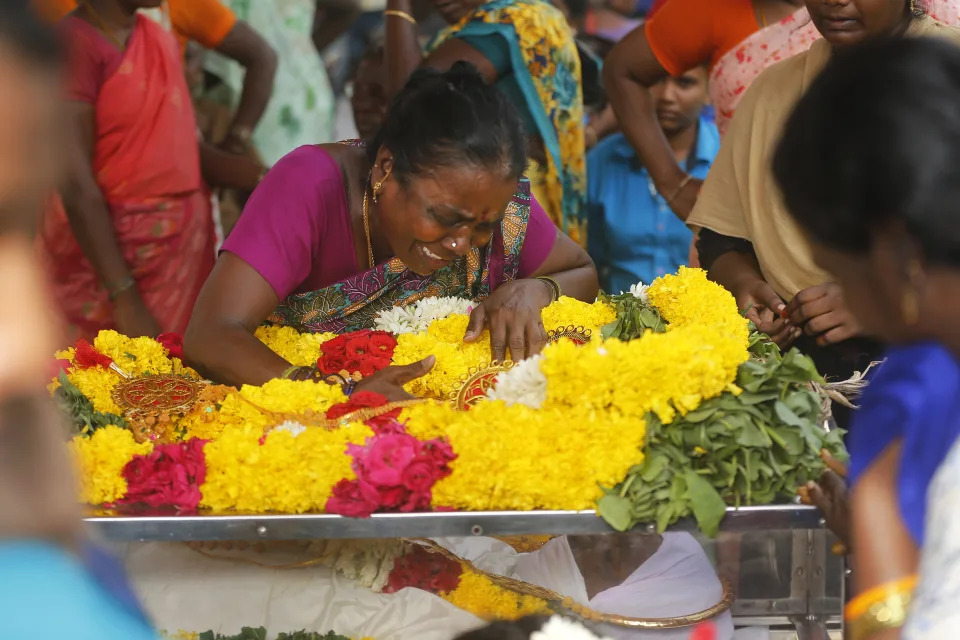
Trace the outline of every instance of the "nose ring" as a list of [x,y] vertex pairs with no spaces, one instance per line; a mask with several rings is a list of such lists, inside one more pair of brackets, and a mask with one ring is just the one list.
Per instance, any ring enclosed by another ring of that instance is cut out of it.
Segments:
[[452,241],[451,245],[454,250],[457,246],[457,242],[456,241]]

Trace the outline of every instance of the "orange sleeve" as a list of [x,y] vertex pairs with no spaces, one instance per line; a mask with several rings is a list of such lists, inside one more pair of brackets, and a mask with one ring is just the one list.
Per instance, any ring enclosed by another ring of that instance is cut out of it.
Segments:
[[235,14],[218,0],[169,0],[168,4],[172,26],[180,39],[192,40],[209,49],[216,48],[233,28],[237,20]]
[[716,0],[670,0],[662,5],[653,17],[646,22],[645,31],[651,49],[663,68],[672,76],[678,76],[700,65],[713,66],[721,56],[758,29],[751,2],[747,0],[736,2],[720,2]]
[[56,23],[76,8],[77,4],[76,0],[31,0],[31,6],[39,17],[43,20],[49,23]]

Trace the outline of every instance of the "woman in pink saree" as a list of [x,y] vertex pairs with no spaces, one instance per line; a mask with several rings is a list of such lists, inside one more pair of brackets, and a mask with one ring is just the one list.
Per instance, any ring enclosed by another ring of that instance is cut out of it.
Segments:
[[51,205],[42,223],[40,247],[54,281],[55,297],[74,337],[90,337],[102,329],[113,328],[130,335],[155,335],[164,331],[184,332],[197,294],[214,264],[214,237],[209,198],[201,179],[195,118],[175,39],[159,25],[136,12],[139,7],[159,4],[145,0],[88,0],[62,22],[62,31],[69,46],[70,66],[66,90],[72,130],[67,144],[70,172],[57,201]]

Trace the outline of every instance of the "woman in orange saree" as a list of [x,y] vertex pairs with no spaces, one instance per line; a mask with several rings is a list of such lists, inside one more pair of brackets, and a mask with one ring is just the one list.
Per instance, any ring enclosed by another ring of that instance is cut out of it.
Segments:
[[175,39],[160,26],[137,13],[137,8],[157,3],[146,0],[88,0],[61,24],[69,48],[68,101],[71,129],[67,147],[70,169],[60,195],[43,220],[39,244],[54,281],[55,296],[73,337],[90,337],[102,329],[114,328],[129,335],[152,335],[168,331],[183,333],[197,295],[214,263],[214,234],[209,197],[201,180],[196,122]]

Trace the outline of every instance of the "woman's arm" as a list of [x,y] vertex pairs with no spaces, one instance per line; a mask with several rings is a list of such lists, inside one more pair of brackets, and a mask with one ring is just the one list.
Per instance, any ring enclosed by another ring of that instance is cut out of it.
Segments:
[[[658,122],[655,111],[655,100],[650,90],[652,86],[669,75],[654,54],[647,39],[644,26],[640,26],[631,32],[615,46],[605,61],[603,70],[604,84],[609,102],[615,113],[622,131],[649,172],[659,192],[670,195],[676,193],[686,175],[679,165]],[[697,190],[691,186],[671,201],[671,207],[682,220],[686,220],[695,203]]]
[[[418,33],[416,25],[398,15],[385,14],[386,42],[387,94],[389,99],[400,92],[415,69],[421,65],[441,71],[446,71],[459,61],[467,61],[474,65],[488,82],[493,83],[498,77],[498,72],[493,63],[477,49],[457,38],[450,38],[427,56],[422,55],[418,40]],[[412,8],[410,0],[388,0],[387,11],[397,11],[412,16]]]
[[[911,537],[901,516],[898,505],[896,484],[901,462],[901,441],[897,441],[888,446],[852,487],[850,500],[851,510],[853,589],[855,594],[860,594],[874,587],[912,576],[917,573],[919,561],[919,550]],[[891,629],[870,636],[870,640],[897,640],[900,636],[900,629]]]
[[61,196],[70,226],[84,254],[90,261],[107,291],[114,295],[113,314],[118,331],[130,336],[155,336],[160,332],[157,323],[146,307],[133,280],[133,274],[126,262],[117,241],[111,216],[102,193],[93,176],[92,160],[95,141],[95,121],[93,104],[84,102],[67,102],[66,109],[70,126],[66,140],[67,174],[61,190]]
[[361,6],[354,0],[326,0],[317,3],[312,28],[312,40],[318,53],[322,54],[325,49],[347,31],[362,14]]
[[563,233],[557,230],[557,238],[552,249],[544,262],[532,277],[536,278],[542,276],[549,277],[556,281],[560,286],[562,294],[587,302],[593,302],[597,297],[599,290],[598,274],[595,265],[585,250]]
[[264,167],[248,155],[242,155],[225,151],[204,142],[200,142],[200,162],[202,174],[207,184],[216,188],[231,188],[249,193],[255,189],[265,171]]
[[273,83],[278,63],[277,54],[267,42],[245,22],[239,20],[215,49],[220,53],[236,61],[246,69],[240,101],[228,134],[221,146],[234,154],[246,152],[253,131],[265,111],[273,90]]
[[184,337],[185,356],[188,363],[210,379],[226,384],[237,386],[244,384],[260,385],[283,374],[291,365],[254,336],[255,330],[277,306],[278,299],[271,285],[252,267],[240,258],[228,252],[223,252],[200,293]]

